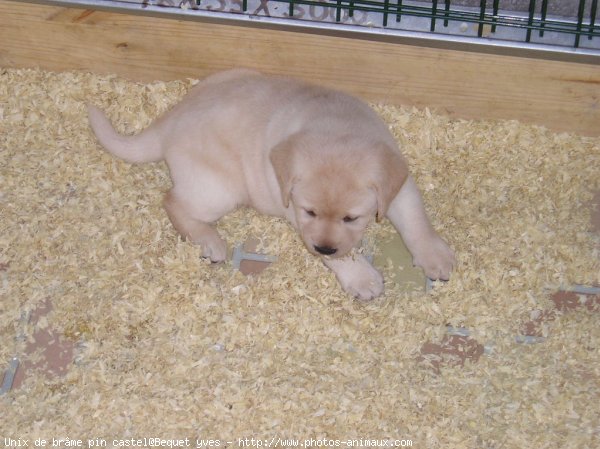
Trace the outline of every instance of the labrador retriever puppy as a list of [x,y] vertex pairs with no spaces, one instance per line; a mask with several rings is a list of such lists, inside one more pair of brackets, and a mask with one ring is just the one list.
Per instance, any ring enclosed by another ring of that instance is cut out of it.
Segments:
[[334,272],[345,291],[361,300],[368,300],[382,294],[384,286],[382,275],[361,255],[351,250],[358,246],[369,222],[387,217],[400,233],[412,255],[414,264],[421,267],[429,278],[447,280],[455,263],[453,252],[434,230],[427,217],[420,193],[388,128],[368,105],[343,93],[287,78],[266,76],[250,70],[238,69],[210,76],[192,88],[182,101],[137,136],[124,136],[117,133],[105,115],[97,107],[87,106],[91,126],[101,144],[112,154],[132,163],[166,160],[174,186],[164,197],[164,207],[176,230],[184,237],[201,246],[203,256],[214,262],[224,262],[227,253],[226,244],[212,225],[227,213],[241,206],[250,206],[262,213],[286,218],[299,233],[308,251],[319,257]]

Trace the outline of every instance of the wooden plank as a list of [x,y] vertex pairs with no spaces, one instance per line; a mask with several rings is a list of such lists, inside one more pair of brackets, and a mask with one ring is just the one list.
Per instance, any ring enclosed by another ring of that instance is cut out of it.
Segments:
[[0,67],[38,67],[52,71],[75,70],[93,71],[100,74],[113,73],[138,81],[165,80],[189,77],[200,78],[219,70],[241,66],[255,68],[265,72],[296,76],[346,90],[371,101],[427,107],[456,117],[494,119],[513,119],[544,125],[556,130],[576,132],[587,135],[600,135],[600,66],[446,50],[338,37],[197,22],[42,5],[0,0]]

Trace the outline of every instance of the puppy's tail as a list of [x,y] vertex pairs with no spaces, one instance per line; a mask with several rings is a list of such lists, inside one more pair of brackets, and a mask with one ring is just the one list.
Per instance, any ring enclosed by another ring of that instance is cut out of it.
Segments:
[[133,136],[124,136],[117,133],[107,117],[101,110],[94,106],[88,105],[87,107],[90,124],[95,134],[99,141],[105,149],[114,155],[130,163],[156,162],[163,159],[162,146],[158,134],[151,128],[144,130],[140,134]]

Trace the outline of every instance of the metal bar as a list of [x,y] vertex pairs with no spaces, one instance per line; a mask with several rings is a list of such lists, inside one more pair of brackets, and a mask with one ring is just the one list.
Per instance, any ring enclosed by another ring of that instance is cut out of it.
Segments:
[[447,332],[449,335],[465,337],[469,337],[471,336],[471,332],[468,328],[460,327],[456,327],[449,325],[446,328]]
[[561,287],[559,290],[581,294],[592,295],[600,295],[600,286],[592,286],[576,284],[569,286],[565,287]]
[[531,345],[545,342],[546,341],[546,337],[532,336],[528,336],[518,335],[516,336],[515,337],[515,342],[519,344],[524,344]]
[[480,3],[479,23],[478,30],[478,37],[482,37],[483,33],[483,29],[485,16],[486,4],[486,0],[481,0]]
[[[0,396],[10,391],[13,385],[16,373],[20,365],[20,361],[17,354],[11,358],[8,369],[5,373],[0,390]],[[15,353],[19,353],[19,342],[25,341],[25,327],[29,322],[31,316],[31,312],[22,312],[19,321],[19,332],[15,339],[16,341],[16,346]]]
[[236,246],[235,245],[232,257],[232,263],[235,269],[240,269],[240,265],[243,260],[262,262],[269,263],[273,263],[277,261],[277,256],[270,255],[258,253],[246,252],[243,248],[243,244],[240,244]]
[[450,8],[450,0],[445,0],[445,4],[444,21],[444,27],[447,27],[449,23],[448,16],[449,18]]
[[575,36],[575,40],[574,47],[577,48],[579,47],[583,20],[585,5],[585,0],[580,0],[579,4],[577,22],[577,32]]
[[491,31],[493,33],[497,32],[496,31],[497,21],[499,10],[499,0],[494,0],[493,5],[493,21]]
[[389,6],[389,0],[384,0],[384,5],[383,22],[383,26],[386,27],[387,27],[388,18]]
[[594,32],[596,16],[597,12],[598,0],[592,0],[590,16],[590,24],[589,31],[588,40],[592,40],[592,33]]
[[548,5],[548,0],[543,0],[541,10],[541,19],[539,37],[543,37],[544,33],[545,21],[546,21]]
[[11,390],[14,380],[16,373],[20,365],[20,360],[16,357],[14,357],[10,360],[8,369],[5,373],[4,378],[2,384],[0,388],[0,396],[6,393]]
[[430,31],[433,32],[435,31],[436,23],[436,19],[438,2],[437,0],[433,0],[432,5],[432,16],[431,20]]
[[535,10],[535,0],[530,0],[529,7],[529,15],[527,24],[528,24],[526,35],[526,42],[529,43],[531,39],[531,35],[534,16]]
[[401,21],[402,7],[403,0],[397,0],[397,7],[396,22],[400,22]]

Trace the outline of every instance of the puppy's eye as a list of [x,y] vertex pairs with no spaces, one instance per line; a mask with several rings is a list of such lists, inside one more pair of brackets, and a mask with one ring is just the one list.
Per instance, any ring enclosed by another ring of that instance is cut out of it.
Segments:
[[305,210],[306,214],[311,217],[316,217],[316,213],[312,210]]
[[344,222],[346,223],[350,223],[356,221],[358,217],[345,216],[343,219]]

